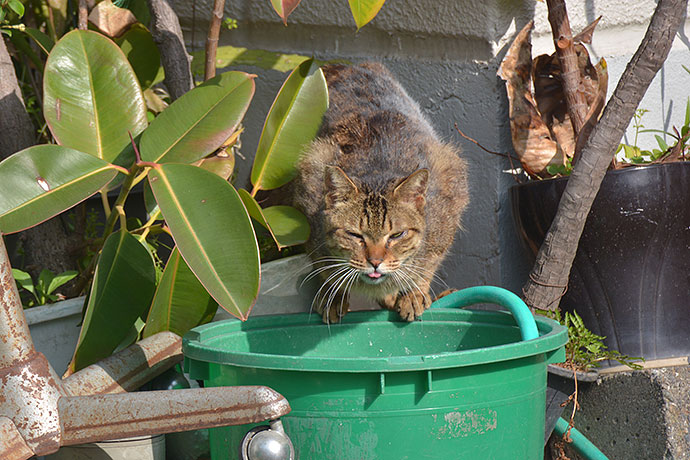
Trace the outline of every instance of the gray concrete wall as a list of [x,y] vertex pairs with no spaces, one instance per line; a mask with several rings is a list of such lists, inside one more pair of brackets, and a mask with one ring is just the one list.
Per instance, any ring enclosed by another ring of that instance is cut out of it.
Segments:
[[[289,18],[289,24],[286,28],[272,9],[268,0],[230,0],[226,6],[226,16],[238,19],[239,29],[221,33],[221,44],[311,55],[321,59],[344,59],[354,62],[372,59],[384,62],[419,103],[441,136],[462,146],[471,171],[471,202],[464,221],[465,230],[458,238],[442,274],[448,285],[459,288],[480,284],[495,284],[519,291],[529,269],[522,257],[522,249],[515,235],[507,192],[514,180],[502,171],[510,168],[506,160],[486,153],[460,137],[454,130],[454,124],[488,148],[497,151],[511,151],[504,84],[496,77],[496,70],[514,35],[529,19],[535,18],[535,54],[553,51],[545,3],[528,0],[388,0],[377,17],[357,33],[346,0],[304,1]],[[639,42],[656,3],[652,0],[631,3],[623,0],[568,1],[572,27],[577,32],[598,15],[604,15],[593,45],[593,55],[608,59],[612,89]],[[647,128],[667,119],[668,106],[673,100],[671,120],[682,120],[690,79],[679,64],[690,65],[688,42],[684,34],[676,43],[671,58],[642,105],[651,111],[645,118]],[[258,75],[256,96],[248,113],[242,151],[248,160],[239,162],[240,177],[247,177],[265,115],[285,75],[278,72],[244,68]],[[202,49],[212,4],[211,0],[179,1],[175,5],[190,49]]]

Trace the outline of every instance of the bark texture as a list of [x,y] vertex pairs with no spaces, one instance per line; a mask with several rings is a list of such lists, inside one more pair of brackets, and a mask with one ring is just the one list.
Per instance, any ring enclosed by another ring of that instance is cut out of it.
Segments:
[[162,63],[165,73],[165,78],[164,82],[173,101],[178,98],[194,87],[191,71],[191,58],[186,50],[178,17],[167,0],[147,0],[151,16],[151,33],[159,49]]
[[[35,141],[35,135],[32,122],[27,113],[16,76],[15,71],[4,40],[0,37],[0,160],[4,159],[16,152],[34,145]],[[59,218],[54,218],[40,225],[27,230],[21,234],[25,250],[25,265],[35,278],[42,267],[57,273],[72,269],[75,265],[68,248],[68,238]]]
[[78,30],[88,30],[88,9],[86,0],[79,0],[78,11]]
[[4,40],[0,37],[0,160],[4,159],[16,152],[30,146],[35,142],[31,119],[27,113],[15,73],[14,67]]
[[564,0],[547,0],[548,12],[548,17],[551,27],[556,51],[562,69],[561,74],[562,84],[569,115],[576,138],[583,127],[588,109],[581,83],[582,74],[579,67],[575,46]]
[[224,14],[224,10],[225,0],[215,0],[206,42],[205,53],[205,73],[204,80],[208,80],[216,75],[216,57],[222,18]]
[[603,113],[584,146],[580,160],[575,166],[562,197],[554,220],[537,255],[537,259],[523,290],[524,299],[530,307],[553,310],[557,308],[560,298],[566,289],[568,278],[588,213],[619,142],[646,90],[668,55],[676,32],[683,20],[688,0],[660,0],[641,44],[629,63]]

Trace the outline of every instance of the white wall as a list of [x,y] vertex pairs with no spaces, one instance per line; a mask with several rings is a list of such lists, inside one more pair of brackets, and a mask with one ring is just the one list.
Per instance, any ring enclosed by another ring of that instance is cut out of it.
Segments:
[[[529,0],[388,0],[375,20],[357,33],[346,0],[305,0],[289,18],[289,24],[286,28],[272,9],[268,0],[230,0],[226,6],[226,15],[239,21],[239,29],[221,33],[221,44],[313,55],[322,59],[345,59],[355,62],[372,59],[384,62],[418,102],[442,136],[463,146],[471,171],[471,204],[464,219],[465,231],[459,237],[443,273],[448,285],[460,288],[477,284],[493,284],[519,291],[529,268],[522,260],[522,249],[514,233],[507,190],[515,181],[500,171],[509,168],[505,160],[488,154],[461,138],[452,127],[457,122],[462,130],[493,151],[511,150],[504,85],[496,76],[496,70],[514,35],[529,19],[535,18],[534,54],[553,51],[545,3]],[[651,0],[632,3],[621,0],[585,0],[568,2],[571,25],[576,33],[600,14],[604,16],[595,35],[593,54],[608,60],[611,92],[630,57],[639,43],[656,3]],[[677,39],[671,57],[640,106],[651,111],[645,118],[646,127],[662,127],[672,103],[671,121],[681,123],[690,81],[681,64],[690,65],[688,40],[685,34]],[[244,68],[259,75],[255,99],[247,116],[242,152],[249,158],[240,164],[240,171],[246,177],[262,124],[271,102],[285,75],[276,72]],[[188,44],[195,49],[202,49],[212,4],[211,0],[179,1],[175,4]]]

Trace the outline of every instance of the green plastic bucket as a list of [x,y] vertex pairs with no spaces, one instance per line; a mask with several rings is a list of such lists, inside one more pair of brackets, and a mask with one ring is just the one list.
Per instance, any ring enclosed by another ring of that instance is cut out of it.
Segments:
[[[509,308],[512,312],[460,310],[456,308],[431,308],[418,321],[410,323],[396,321],[398,315],[385,311],[350,312],[340,324],[325,326],[318,315],[303,314],[255,317],[243,322],[235,319],[194,328],[184,339],[185,368],[192,378],[204,380],[205,386],[245,385],[267,385],[285,396],[293,409],[282,421],[295,447],[298,460],[418,460],[422,459],[521,460],[542,459],[543,447],[547,364],[564,360],[567,329],[546,318],[534,319],[520,298],[500,288],[479,287],[456,292],[435,303],[434,307],[460,307],[478,303],[496,303]],[[240,441],[251,425],[211,429],[211,454],[213,459],[236,459]]]

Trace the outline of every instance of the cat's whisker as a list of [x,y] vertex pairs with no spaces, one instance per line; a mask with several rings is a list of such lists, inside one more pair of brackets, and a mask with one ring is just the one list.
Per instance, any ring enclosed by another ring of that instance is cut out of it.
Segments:
[[399,279],[403,282],[404,282],[405,286],[401,291],[402,292],[410,292],[412,289],[412,287],[406,279],[410,277],[401,269],[399,269],[394,272],[398,278]]
[[[300,267],[299,267],[292,272],[283,277],[279,282],[270,288],[265,290],[264,293],[267,294],[280,287],[286,282],[298,277],[306,271],[311,269],[313,267],[313,263],[310,262]],[[304,279],[299,285],[300,289],[304,283]]]
[[330,282],[328,287],[321,297],[321,305],[325,300],[326,306],[322,310],[322,312],[330,307],[332,300],[337,293],[343,281],[349,274],[351,269],[347,268],[339,271],[337,276]]
[[[277,284],[268,289],[263,292],[267,294],[280,287],[286,282],[298,277],[304,273],[305,271],[312,270],[315,264],[325,262],[341,262],[346,263],[347,259],[342,258],[338,258],[327,256],[318,259],[314,261],[311,261],[306,264],[299,267],[292,272],[283,277]],[[307,280],[303,279],[299,286],[301,289]],[[318,246],[323,246],[324,243]]]
[[401,263],[401,266],[412,268],[422,273],[424,273],[428,275],[432,275],[435,274],[435,271],[429,269],[422,265],[415,264],[411,262],[407,261]]
[[308,276],[311,276],[316,273],[317,274],[328,269],[340,266],[344,266],[347,264],[343,262],[337,262],[339,263],[334,263],[315,268],[314,269],[312,265],[312,270],[309,274]]
[[429,298],[429,294],[421,289],[415,280],[408,274],[403,271],[399,271],[400,274],[407,279],[410,284],[426,299],[431,303],[431,299]]
[[395,272],[391,273],[391,274],[395,283],[398,287],[399,288],[399,292],[404,292],[409,289],[409,287],[405,287],[402,282],[402,279],[399,273]]
[[345,262],[349,259],[341,257],[328,257],[324,256],[313,261],[313,264],[317,264],[317,263],[333,261]]
[[344,290],[343,298],[341,301],[340,312],[342,315],[343,305],[343,301],[346,297],[347,299],[349,304],[350,292],[350,291],[352,287],[356,281],[359,274],[359,272],[354,270],[351,274],[350,279]]
[[330,311],[330,307],[342,284],[347,277],[349,271],[342,274],[335,280],[331,284],[330,288],[326,292],[325,296],[327,296],[326,303],[324,310]]
[[[352,271],[347,273],[341,277],[340,281],[337,286],[330,295],[329,300],[327,305],[329,309],[332,303],[336,296],[343,286],[346,286],[354,272],[356,275],[356,271]],[[343,309],[345,297],[345,290],[344,288],[341,294],[341,298],[340,307],[338,312],[338,316],[341,317],[343,316]]]
[[449,288],[448,284],[436,273],[428,270],[424,268],[413,264],[408,264],[406,263],[400,266],[411,274],[413,274],[421,278],[430,278],[430,282],[436,282],[446,289]]
[[[416,276],[417,279],[425,280],[426,276],[422,274],[417,273],[407,267],[401,270],[404,273],[408,276],[413,280],[414,280]],[[430,295],[426,296],[430,299],[430,302],[437,297],[436,291],[433,287],[433,282],[436,281],[433,277],[429,284],[428,290]]]
[[[343,276],[342,281],[339,285],[337,290],[332,296],[333,298],[338,291],[341,291],[340,298],[340,304],[338,312],[338,317],[342,317],[343,308],[345,300],[346,295],[346,291],[347,285],[352,277],[353,271],[351,271]],[[342,287],[342,292],[341,290]]]
[[[322,303],[318,300],[321,298],[321,294],[325,287],[330,287],[329,282],[343,273],[349,270],[349,267],[344,267],[339,269],[338,269],[327,278],[322,284],[318,290],[315,294],[311,304],[310,311],[314,309],[315,302],[319,306]],[[328,290],[322,294],[325,296]],[[323,310],[320,311],[323,312]]]
[[[327,297],[325,306],[322,311],[326,318],[330,320],[330,310],[332,303],[334,299],[341,287],[347,280],[352,273],[352,269],[348,269],[348,270],[338,276],[331,284],[322,297],[322,301]],[[339,312],[342,313],[342,310]]]
[[349,264],[345,262],[333,264],[318,268],[314,270],[305,277],[300,284],[300,288],[306,283],[313,278],[321,273],[330,269],[333,269],[341,267],[348,266]]

